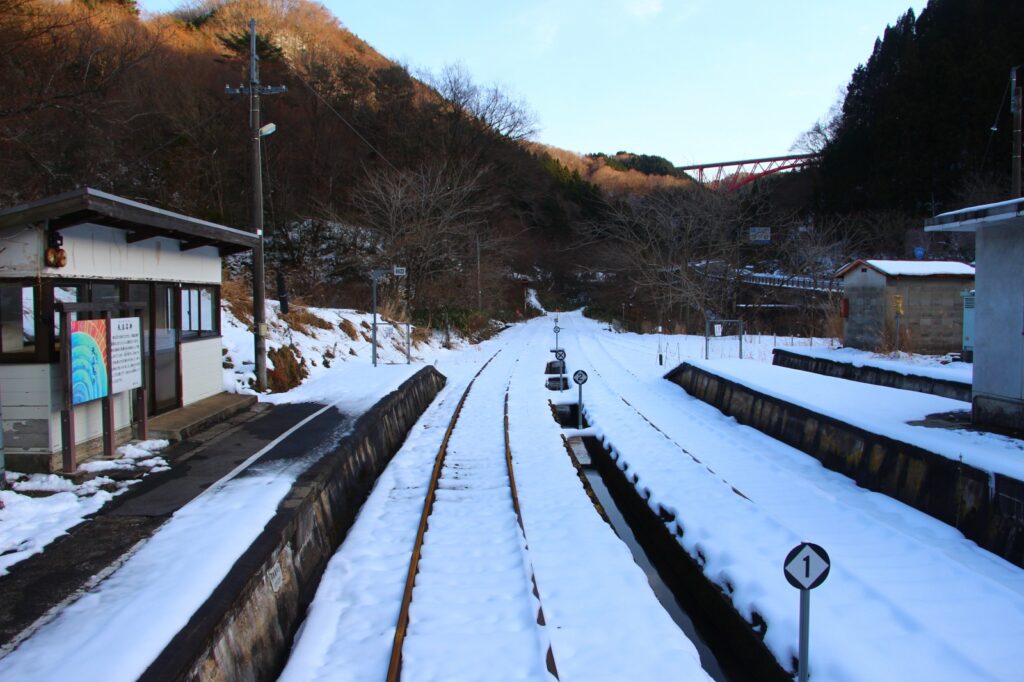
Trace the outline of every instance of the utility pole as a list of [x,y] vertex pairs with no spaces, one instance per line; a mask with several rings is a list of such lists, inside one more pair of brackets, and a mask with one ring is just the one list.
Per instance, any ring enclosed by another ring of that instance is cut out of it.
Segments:
[[477,278],[478,310],[482,311],[482,297],[481,274],[480,236],[478,232],[476,238],[476,254]]
[[251,214],[252,228],[259,240],[253,251],[253,301],[255,366],[257,390],[261,392],[267,389],[266,356],[265,287],[264,258],[263,198],[261,170],[261,137],[274,131],[271,125],[265,134],[260,125],[260,96],[287,92],[287,86],[261,86],[259,80],[256,28],[256,19],[250,19],[249,27],[250,41],[250,73],[249,84],[233,88],[225,85],[225,94],[247,94],[250,99],[250,129],[252,148],[252,197]]
[[1011,198],[1021,197],[1021,133],[1022,111],[1022,92],[1017,80],[1017,72],[1021,65],[1011,68],[1011,111],[1013,118],[1013,133]]

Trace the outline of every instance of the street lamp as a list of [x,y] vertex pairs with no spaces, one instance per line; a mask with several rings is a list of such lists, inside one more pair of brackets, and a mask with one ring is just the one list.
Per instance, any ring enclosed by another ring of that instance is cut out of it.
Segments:
[[379,279],[390,273],[396,277],[405,277],[407,273],[407,268],[400,266],[395,266],[390,269],[375,269],[371,270],[372,287],[372,313],[373,317],[372,330],[372,363],[375,368],[377,364],[377,286]]

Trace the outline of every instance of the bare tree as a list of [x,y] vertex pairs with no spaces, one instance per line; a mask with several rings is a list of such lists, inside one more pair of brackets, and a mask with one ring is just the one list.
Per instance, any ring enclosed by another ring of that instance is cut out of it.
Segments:
[[695,319],[708,315],[723,317],[732,314],[738,280],[737,269],[739,254],[738,232],[742,222],[742,209],[734,196],[696,188],[679,190],[659,190],[647,196],[636,196],[611,208],[607,219],[591,224],[589,237],[592,244],[604,250],[602,270],[613,272],[626,279],[639,296],[665,311],[681,308],[684,317],[692,324]]
[[790,152],[796,152],[818,154],[822,153],[835,137],[842,114],[842,106],[846,96],[846,87],[839,89],[836,100],[831,106],[825,116],[814,123],[811,128],[799,135],[790,148]]
[[423,77],[441,96],[440,110],[443,126],[438,142],[441,146],[443,155],[449,159],[479,158],[484,147],[496,139],[523,141],[536,134],[536,119],[525,103],[512,97],[498,85],[482,86],[476,83],[462,64],[453,64],[445,67],[437,74],[425,73]]
[[[364,182],[354,193],[353,200],[365,225],[377,233],[382,260],[408,267],[407,296],[410,304],[429,305],[432,301],[423,300],[428,285],[441,281],[458,282],[464,285],[472,281],[476,273],[476,254],[478,239],[482,253],[491,254],[499,250],[502,240],[488,229],[490,218],[500,204],[493,194],[487,190],[489,169],[476,167],[465,161],[459,163],[429,163],[412,170],[379,169],[368,174]],[[457,289],[450,292],[449,300],[459,294]]]

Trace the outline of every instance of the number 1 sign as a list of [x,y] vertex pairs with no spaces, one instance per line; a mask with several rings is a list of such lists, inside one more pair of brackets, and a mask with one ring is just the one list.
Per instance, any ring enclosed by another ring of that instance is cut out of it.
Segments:
[[799,660],[798,668],[799,682],[807,682],[809,671],[809,636],[810,590],[820,586],[829,575],[831,564],[830,559],[826,551],[818,545],[805,542],[790,550],[784,561],[784,574],[788,582],[794,587],[800,590]]

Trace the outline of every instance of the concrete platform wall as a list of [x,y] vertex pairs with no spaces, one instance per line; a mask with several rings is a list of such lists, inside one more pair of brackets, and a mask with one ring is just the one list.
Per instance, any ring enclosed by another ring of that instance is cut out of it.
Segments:
[[936,395],[966,402],[971,402],[971,384],[913,375],[907,375],[875,367],[864,366],[860,367],[847,363],[833,361],[823,358],[817,358],[791,352],[781,348],[774,348],[773,353],[773,364],[789,368],[866,383]]
[[341,543],[381,472],[404,442],[407,433],[446,382],[444,376],[427,366],[359,418],[352,431],[337,444],[337,448],[301,476],[279,506],[278,513],[205,603],[144,674],[142,680],[274,680],[285,664],[295,633],[316,590],[327,563]]
[[999,475],[991,476],[986,472],[906,443],[872,433],[757,391],[684,363],[665,376],[695,397],[714,406],[726,414],[820,460],[824,466],[852,478],[861,487],[888,495],[958,528],[966,537],[1019,566],[1024,566],[1024,483]]

